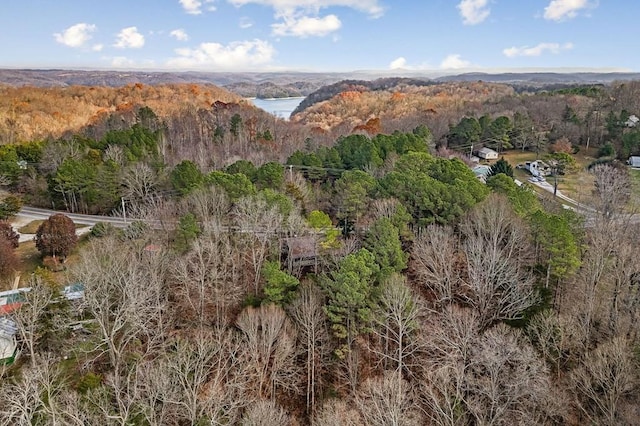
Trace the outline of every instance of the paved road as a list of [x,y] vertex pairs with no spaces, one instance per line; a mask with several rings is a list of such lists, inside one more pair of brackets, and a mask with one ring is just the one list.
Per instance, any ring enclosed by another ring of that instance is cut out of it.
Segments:
[[92,226],[99,222],[111,223],[114,227],[123,228],[127,226],[130,222],[118,217],[92,215],[76,214],[51,210],[24,206],[16,216],[16,219],[24,221],[43,220],[47,219],[52,215],[58,213],[62,213],[72,219],[74,223]]

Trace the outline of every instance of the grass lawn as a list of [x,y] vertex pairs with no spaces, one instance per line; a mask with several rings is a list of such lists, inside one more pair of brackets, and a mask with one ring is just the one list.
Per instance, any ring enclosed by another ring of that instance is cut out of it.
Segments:
[[[43,260],[33,241],[21,242],[15,253],[20,261],[19,268],[19,272],[21,276],[20,286],[25,287],[29,276],[39,267],[43,267]],[[78,238],[78,243],[76,247],[66,260],[63,270],[77,262],[82,248],[89,240],[89,236],[86,233]],[[35,234],[38,228],[43,221],[41,220],[35,220],[19,228],[19,233],[30,234]],[[66,279],[66,275],[64,271],[54,272],[52,271],[50,277],[54,279],[60,285],[64,284]],[[13,280],[2,280],[0,283],[0,291],[7,290],[11,288]],[[89,225],[77,225],[76,229],[86,228]]]
[[[567,174],[558,178],[558,188],[563,194],[580,202],[588,203],[593,187],[593,176],[586,171],[586,167],[595,160],[596,149],[585,150],[583,147],[577,154],[573,155],[578,165],[578,171]],[[502,157],[511,164],[514,168],[514,177],[524,182],[530,177],[530,173],[523,169],[515,169],[518,164],[523,164],[527,161],[532,161],[536,160],[536,152],[513,150],[503,153]],[[543,160],[543,154],[537,158]],[[549,177],[547,181],[552,182],[552,178]]]
[[38,228],[44,221],[45,220],[34,220],[25,225],[18,229],[18,233],[19,232],[23,234],[34,234],[36,233]]
[[631,206],[636,208],[640,208],[640,170],[634,169],[629,169],[629,173],[631,182],[631,190],[632,188],[631,197]]

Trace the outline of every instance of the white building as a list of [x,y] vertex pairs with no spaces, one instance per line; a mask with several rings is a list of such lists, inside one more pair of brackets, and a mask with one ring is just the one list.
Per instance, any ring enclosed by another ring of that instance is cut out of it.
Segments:
[[525,163],[525,169],[529,171],[531,175],[537,177],[546,176],[550,174],[550,167],[545,163],[539,160],[528,162]]
[[16,338],[17,328],[16,323],[6,317],[0,317],[0,365],[8,365],[13,363],[17,355],[18,349]]
[[630,157],[629,158],[628,163],[631,167],[636,168],[640,168],[640,156],[632,156]]
[[487,160],[494,160],[498,159],[498,153],[490,148],[484,147],[478,151],[477,152],[477,156],[482,159]]
[[637,126],[640,121],[640,117],[639,119],[636,115],[630,115],[626,122],[625,123],[626,126],[632,128]]

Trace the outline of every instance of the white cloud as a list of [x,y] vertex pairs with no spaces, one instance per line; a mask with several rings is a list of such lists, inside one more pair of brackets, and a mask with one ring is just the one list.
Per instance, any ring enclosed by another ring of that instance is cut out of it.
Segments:
[[198,15],[202,13],[202,2],[201,2],[197,0],[180,0],[180,4],[181,4],[184,11],[192,15]]
[[83,47],[87,41],[89,41],[92,37],[91,33],[95,32],[97,28],[94,24],[78,23],[66,29],[60,33],[55,33],[54,37],[56,41],[69,47],[75,47],[73,48]]
[[346,7],[366,13],[373,18],[377,18],[383,15],[384,9],[380,4],[379,0],[226,0],[237,7],[254,4],[270,7],[274,10],[274,17],[282,21],[272,25],[273,34],[280,36],[294,36],[298,37],[319,36],[324,36],[341,28],[342,24],[339,18],[333,14],[323,17],[319,16],[321,10],[331,7]]
[[272,24],[272,30],[274,35],[281,36],[292,36],[304,38],[311,36],[325,36],[337,30],[341,27],[342,23],[336,15],[331,14],[321,18],[308,17],[294,18],[285,18],[283,23]]
[[321,9],[335,6],[346,7],[361,11],[368,14],[373,17],[379,17],[383,15],[384,9],[380,4],[379,0],[228,0],[228,2],[238,7],[249,4],[257,4],[271,7],[275,10],[278,17],[285,16],[289,16],[295,13],[313,13],[317,14]]
[[186,13],[196,15],[202,14],[203,6],[206,6],[206,10],[214,12],[216,8],[213,4],[215,0],[179,0],[179,2],[182,6]]
[[489,0],[462,0],[457,6],[463,19],[463,24],[468,25],[475,25],[484,21],[490,14],[490,10],[488,6]]
[[133,27],[124,28],[117,34],[117,38],[114,47],[119,48],[140,48],[144,46],[145,42],[144,36],[138,32],[137,27],[133,26]]
[[544,10],[544,18],[548,20],[561,21],[568,19],[574,18],[580,10],[597,6],[596,4],[592,4],[587,0],[552,0]]
[[181,41],[188,41],[189,37],[187,33],[182,29],[175,29],[170,32],[170,36],[174,37],[176,40]]
[[200,44],[197,48],[186,48],[176,49],[175,52],[178,56],[171,59],[167,62],[167,66],[172,67],[191,69],[198,68],[216,68],[232,70],[240,70],[267,64],[272,61],[275,54],[275,50],[273,46],[266,41],[256,39],[249,41],[241,41],[233,42],[225,46],[221,44],[212,42]]
[[442,69],[459,69],[471,67],[471,63],[461,58],[461,55],[457,54],[450,54],[441,62],[440,67]]
[[393,70],[398,69],[407,69],[408,67],[406,59],[403,57],[398,57],[398,58],[394,60],[389,64],[389,68]]
[[246,29],[252,27],[254,24],[250,17],[242,17],[240,18],[239,27],[242,29]]
[[132,67],[136,64],[133,60],[122,56],[117,56],[119,57],[115,57],[111,58],[111,66],[117,68],[121,68]]
[[573,43],[567,43],[561,44],[557,43],[539,43],[538,45],[531,47],[527,46],[506,48],[502,51],[504,55],[510,58],[522,56],[535,57],[542,55],[546,51],[553,54],[557,54],[564,50],[569,50],[573,48]]
[[99,52],[103,50],[104,46],[103,44],[96,44],[92,46],[91,49],[92,50],[96,52]]
[[186,13],[191,14],[197,15],[202,13],[201,7],[202,5],[201,1],[197,0],[179,0],[179,1]]

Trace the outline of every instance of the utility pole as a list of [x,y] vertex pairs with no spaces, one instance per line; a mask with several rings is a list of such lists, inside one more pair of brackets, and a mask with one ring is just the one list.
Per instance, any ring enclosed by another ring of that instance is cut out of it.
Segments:
[[121,197],[121,203],[122,207],[123,219],[125,224],[127,223],[126,214],[124,198],[125,197]]

